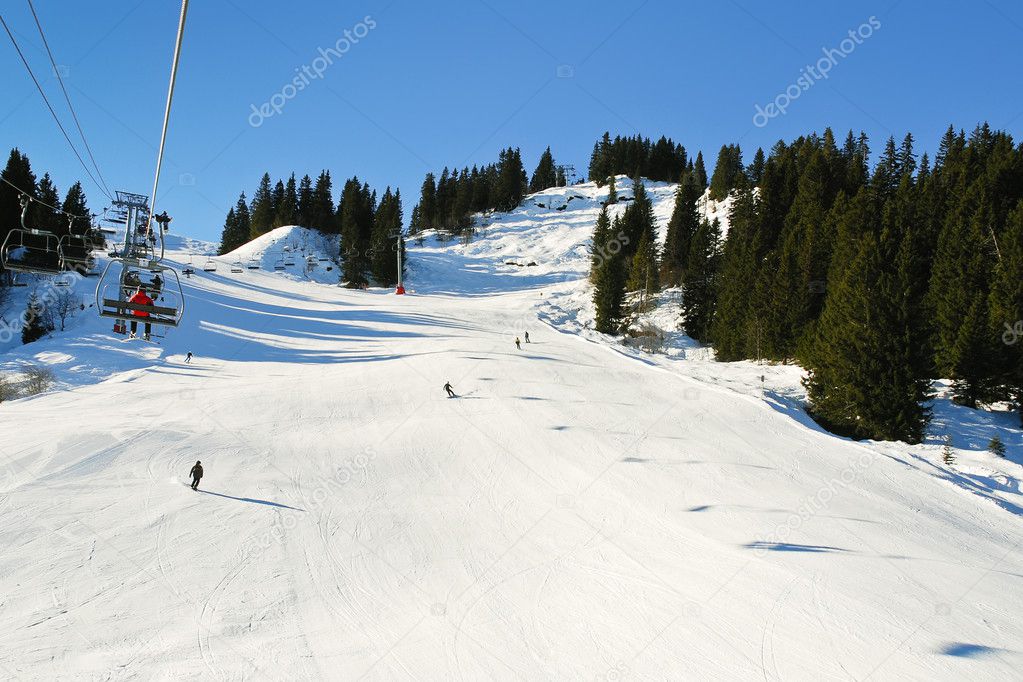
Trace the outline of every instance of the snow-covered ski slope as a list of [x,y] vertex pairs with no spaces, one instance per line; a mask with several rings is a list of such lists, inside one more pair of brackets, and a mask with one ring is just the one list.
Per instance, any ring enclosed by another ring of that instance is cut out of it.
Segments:
[[[187,319],[158,346],[109,336],[109,322],[83,317],[71,331],[0,355],[3,370],[27,360],[52,365],[63,390],[0,405],[0,676],[5,679],[744,680],[1016,680],[1023,660],[1023,571],[1018,429],[996,414],[954,421],[958,466],[941,466],[938,446],[848,442],[822,432],[794,413],[786,368],[767,368],[767,395],[743,386],[754,366],[701,364],[697,353],[644,357],[587,331],[583,274],[599,190],[585,185],[529,197],[546,204],[579,193],[564,211],[532,205],[492,219],[481,238],[467,247],[427,237],[422,247],[409,243],[411,296],[339,289],[327,276],[262,267],[230,274],[234,253],[186,281]],[[995,428],[1009,444],[1010,461],[998,462],[972,445]],[[298,228],[280,228],[245,259],[305,234]],[[670,213],[673,188],[652,186],[661,219]],[[187,489],[187,472],[198,459],[207,470],[198,493]],[[529,330],[532,342],[516,351],[512,338]],[[462,397],[444,398],[445,380]]]

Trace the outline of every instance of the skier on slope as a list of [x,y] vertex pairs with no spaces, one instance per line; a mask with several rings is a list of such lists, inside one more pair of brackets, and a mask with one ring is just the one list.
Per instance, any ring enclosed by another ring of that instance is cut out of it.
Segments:
[[200,481],[203,475],[203,468],[200,461],[197,461],[190,471],[190,474],[193,480],[191,486],[192,490],[197,490]]
[[521,345],[520,340],[517,336],[515,339],[515,344],[517,349],[521,350]]
[[[139,286],[136,292],[128,302],[138,305],[149,306],[155,305],[153,301],[146,293],[143,287]],[[149,312],[141,310],[134,310],[132,313],[133,317],[140,318],[145,318],[144,329],[144,340],[149,341],[151,332],[151,323],[147,320],[150,316]],[[131,338],[135,337],[137,332],[138,320],[134,319],[130,322]]]
[[528,331],[525,331],[524,334],[524,340],[526,344],[529,344],[530,342],[529,334]]
[[443,388],[447,394],[449,398],[453,398],[457,397],[453,390],[452,386],[451,386],[450,382],[446,382]]

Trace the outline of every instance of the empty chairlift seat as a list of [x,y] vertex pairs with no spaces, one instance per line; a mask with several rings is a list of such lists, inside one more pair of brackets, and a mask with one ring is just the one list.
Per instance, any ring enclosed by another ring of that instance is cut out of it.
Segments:
[[2,245],[2,262],[5,269],[13,272],[49,275],[58,274],[64,270],[61,264],[58,238],[56,234],[46,231],[23,229],[12,229]]

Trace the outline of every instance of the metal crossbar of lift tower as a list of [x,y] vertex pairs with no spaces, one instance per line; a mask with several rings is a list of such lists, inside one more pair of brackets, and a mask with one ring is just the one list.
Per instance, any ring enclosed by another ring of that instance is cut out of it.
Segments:
[[117,190],[115,192],[116,198],[113,204],[117,206],[127,206],[137,208],[148,208],[149,200],[149,196],[134,193]]

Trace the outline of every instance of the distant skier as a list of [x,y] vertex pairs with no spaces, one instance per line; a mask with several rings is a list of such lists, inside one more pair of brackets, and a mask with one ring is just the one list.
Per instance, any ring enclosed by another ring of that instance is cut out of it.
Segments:
[[529,344],[530,343],[530,339],[528,331],[524,332],[524,339],[525,343]]
[[187,352],[185,360],[185,364],[190,364],[191,361],[193,356],[192,352],[188,351],[190,352]]
[[203,468],[200,461],[197,461],[195,465],[191,468],[190,474],[193,480],[191,486],[192,490],[197,490],[200,481],[203,475]]
[[447,394],[449,398],[454,398],[458,396],[454,392],[450,382],[446,382],[443,388]]
[[[146,293],[143,287],[139,286],[136,293],[128,301],[133,304],[145,306],[151,306],[154,304],[152,299]],[[144,340],[149,341],[151,332],[151,323],[147,321],[150,316],[149,312],[141,310],[134,310],[132,313],[133,317],[146,319],[144,326]],[[133,319],[130,324],[131,338],[135,338],[137,331],[138,319]]]
[[515,344],[517,349],[521,350],[521,345],[520,340],[517,336],[515,339]]

